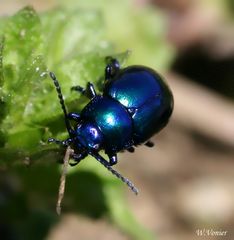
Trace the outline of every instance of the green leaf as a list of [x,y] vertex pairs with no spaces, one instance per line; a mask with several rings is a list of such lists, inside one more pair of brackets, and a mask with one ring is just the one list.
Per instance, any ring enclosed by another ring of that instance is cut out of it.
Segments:
[[78,0],[80,1],[72,0],[60,0],[61,4],[67,9],[74,8],[74,6],[84,9],[95,9],[101,12],[105,23],[105,35],[112,45],[112,47],[117,52],[122,52],[128,50],[132,51],[133,53],[129,59],[128,64],[140,64],[152,67],[159,71],[164,71],[169,67],[171,62],[174,57],[174,50],[166,39],[166,22],[162,13],[156,7],[142,6],[138,8],[133,1],[127,0],[111,0],[113,1],[103,0],[96,1],[90,0]]
[[[4,34],[5,38],[4,57],[4,62],[7,66],[7,64],[14,64],[17,69],[19,73],[23,73],[21,67],[26,67],[25,60],[28,60],[28,57],[32,55],[36,55],[40,52],[42,40],[40,24],[40,20],[36,12],[30,7],[26,7],[13,16],[5,23]],[[15,83],[19,83],[15,80],[21,79],[21,75],[18,75],[18,79],[12,79],[16,81],[11,82],[11,86],[15,87]]]

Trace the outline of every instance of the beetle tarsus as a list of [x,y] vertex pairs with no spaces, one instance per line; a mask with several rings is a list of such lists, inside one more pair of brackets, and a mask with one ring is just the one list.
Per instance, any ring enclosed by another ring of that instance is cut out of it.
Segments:
[[85,92],[85,88],[82,87],[78,85],[74,86],[72,86],[70,90],[72,91],[76,91],[82,94],[86,93]]
[[133,153],[135,150],[135,148],[134,147],[130,147],[126,150],[129,152]]
[[71,87],[71,91],[76,91],[84,95],[90,99],[94,98],[97,95],[93,84],[89,82],[88,81],[86,88],[84,88],[78,85],[76,86]]
[[144,145],[151,148],[152,147],[154,146],[154,143],[151,141],[147,141]]
[[117,59],[111,58],[113,57],[106,57],[106,60],[108,63],[105,69],[105,80],[107,80],[107,81],[114,77],[118,72],[120,69],[120,65]]

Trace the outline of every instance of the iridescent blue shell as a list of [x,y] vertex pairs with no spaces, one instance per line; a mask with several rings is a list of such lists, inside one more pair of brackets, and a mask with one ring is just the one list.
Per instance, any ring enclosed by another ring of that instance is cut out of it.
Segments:
[[170,89],[163,80],[161,76],[151,68],[140,66],[130,66],[119,71],[114,78],[107,82],[104,88],[103,96],[108,96],[116,100],[124,106],[132,116],[133,124],[133,138],[134,144],[139,144],[145,142],[153,135],[162,129],[167,123],[173,111],[173,96]]

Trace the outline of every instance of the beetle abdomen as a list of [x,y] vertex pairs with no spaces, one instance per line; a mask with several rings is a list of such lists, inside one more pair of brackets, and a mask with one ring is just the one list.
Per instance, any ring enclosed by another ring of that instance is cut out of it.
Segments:
[[168,99],[167,97],[163,97],[159,95],[154,97],[150,99],[146,102],[134,112],[132,116],[134,124],[134,140],[135,144],[139,144],[144,142],[146,141],[156,133],[160,131],[163,127],[165,127],[168,122],[170,116],[172,112],[172,107],[170,107],[171,101],[170,103],[170,98]]
[[147,140],[166,125],[172,112],[173,106],[173,97],[171,91],[162,79],[161,76],[152,69],[140,66],[131,66],[122,70],[109,82],[107,82],[104,91],[104,95],[107,95],[117,100],[128,109],[128,111],[132,113],[134,134],[133,135],[134,142],[137,144],[141,143]]

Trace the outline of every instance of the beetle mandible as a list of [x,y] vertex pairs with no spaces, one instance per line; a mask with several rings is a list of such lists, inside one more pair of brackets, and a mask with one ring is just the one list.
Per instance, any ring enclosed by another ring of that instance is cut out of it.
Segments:
[[[149,139],[156,133],[166,126],[173,110],[173,96],[170,89],[159,74],[151,68],[135,65],[121,69],[118,61],[115,58],[107,57],[108,62],[105,71],[105,81],[102,95],[96,93],[95,89],[92,83],[88,82],[86,88],[79,86],[75,86],[70,89],[86,95],[90,100],[80,113],[72,112],[68,113],[65,106],[63,97],[59,83],[54,73],[50,72],[50,76],[54,82],[63,112],[67,130],[69,134],[69,138],[62,141],[52,138],[48,141],[67,146],[71,146],[74,152],[71,158],[76,162],[70,163],[71,167],[77,164],[88,155],[91,155],[110,171],[124,182],[136,193],[139,192],[131,182],[116,171],[111,166],[117,163],[117,153],[124,150],[134,153],[134,148],[139,145],[143,144],[151,148],[154,144]],[[104,150],[110,161],[105,160],[99,153],[100,150]],[[70,120],[75,121],[75,127],[71,125]]]

